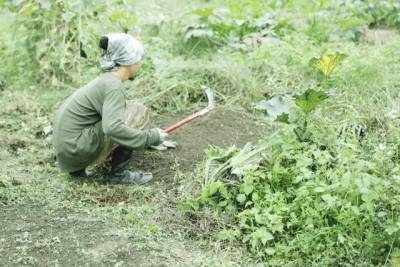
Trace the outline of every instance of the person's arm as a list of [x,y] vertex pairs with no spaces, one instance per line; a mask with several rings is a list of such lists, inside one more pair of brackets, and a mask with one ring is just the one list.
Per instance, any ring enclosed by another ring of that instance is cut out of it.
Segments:
[[113,142],[120,145],[134,149],[143,148],[155,145],[159,145],[161,141],[160,135],[157,129],[145,130],[134,129],[130,128],[124,123],[125,117],[125,97],[121,89],[111,89],[106,91],[105,99],[103,104],[102,113],[102,126],[104,134],[110,137]]

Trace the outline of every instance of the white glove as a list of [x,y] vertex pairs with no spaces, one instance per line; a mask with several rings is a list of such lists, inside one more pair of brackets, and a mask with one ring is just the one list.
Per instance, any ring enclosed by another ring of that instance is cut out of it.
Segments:
[[162,145],[167,148],[176,148],[177,144],[178,143],[173,141],[167,140],[166,140],[160,145]]
[[161,142],[163,143],[169,135],[163,130],[159,128],[156,128],[156,129],[158,132],[159,133]]
[[160,135],[161,144],[157,146],[151,146],[152,149],[159,150],[166,150],[170,148],[176,148],[177,144],[178,143],[168,140],[166,140],[169,135],[163,130],[158,128],[157,129]]
[[168,140],[165,141],[160,144],[161,145],[155,146],[151,146],[152,149],[156,150],[161,151],[169,149],[173,149],[176,148],[177,144],[178,143]]

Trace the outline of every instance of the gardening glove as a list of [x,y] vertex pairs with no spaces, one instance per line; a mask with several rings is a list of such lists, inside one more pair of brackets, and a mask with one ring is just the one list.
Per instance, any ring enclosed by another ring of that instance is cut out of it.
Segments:
[[176,142],[168,140],[163,141],[160,145],[156,146],[151,146],[152,149],[156,150],[161,151],[169,149],[173,149],[176,148],[177,144]]
[[158,132],[159,133],[161,142],[163,143],[166,139],[168,137],[168,133],[167,133],[163,130],[159,128],[156,128],[156,129]]
[[165,146],[164,147],[173,149],[176,148],[177,144],[178,143],[170,140],[165,140],[161,145]]
[[161,129],[156,129],[159,131],[160,137],[162,143],[160,145],[156,146],[151,146],[152,149],[159,150],[159,151],[166,150],[170,148],[176,148],[177,144],[178,143],[168,140],[167,139],[168,135],[165,131]]

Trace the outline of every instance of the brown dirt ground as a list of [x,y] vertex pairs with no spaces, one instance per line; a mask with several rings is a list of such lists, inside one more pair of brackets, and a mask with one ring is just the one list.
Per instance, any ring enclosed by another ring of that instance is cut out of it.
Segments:
[[[118,225],[93,218],[89,214],[79,213],[73,210],[49,210],[40,206],[28,205],[2,207],[0,222],[3,227],[0,233],[0,266],[141,266],[145,267],[190,266],[191,259],[200,256],[202,251],[188,246],[184,243],[171,240],[171,244],[164,243],[150,244],[144,244],[137,234]],[[186,254],[187,258],[181,256]]]
[[[132,161],[133,168],[153,172],[156,180],[163,179],[172,179],[177,170],[184,173],[192,171],[205,155],[205,151],[210,145],[215,146],[226,147],[234,145],[240,147],[249,142],[255,143],[264,134],[265,128],[257,119],[242,110],[233,110],[217,108],[208,114],[178,129],[170,135],[171,139],[178,142],[178,148],[165,151],[154,151],[150,150],[136,153]],[[154,125],[164,128],[174,123],[187,116],[187,114],[181,114],[179,115],[168,115],[156,116],[154,120]]]

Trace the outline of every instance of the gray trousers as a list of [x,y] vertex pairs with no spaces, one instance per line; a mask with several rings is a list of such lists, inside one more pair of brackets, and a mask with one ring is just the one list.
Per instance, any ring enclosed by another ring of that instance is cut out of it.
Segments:
[[[143,104],[131,101],[127,101],[126,105],[125,118],[125,123],[128,127],[138,129],[143,129],[149,124],[150,118],[150,113],[146,107]],[[105,137],[104,141],[104,145],[102,150],[95,162],[97,164],[104,162],[112,153],[114,149],[119,145],[114,143],[113,143],[109,137]]]

